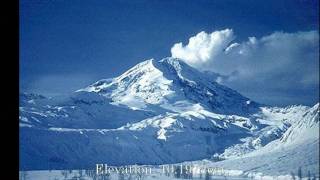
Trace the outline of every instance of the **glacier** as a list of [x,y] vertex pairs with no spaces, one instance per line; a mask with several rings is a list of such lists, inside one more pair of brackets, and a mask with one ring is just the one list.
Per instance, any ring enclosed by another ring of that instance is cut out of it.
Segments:
[[319,174],[319,103],[311,107],[300,105],[294,105],[286,107],[274,107],[256,102],[227,87],[216,82],[205,73],[196,70],[177,58],[170,57],[159,60],[150,59],[142,62],[115,78],[103,79],[67,95],[55,97],[45,97],[41,95],[25,93],[20,93],[19,122],[20,129],[19,142],[20,170],[71,169],[83,169],[95,167],[96,163],[105,163],[116,166],[135,164],[143,164],[152,165],[199,162],[223,167],[227,169],[240,170],[245,174],[255,173],[287,175],[294,171],[301,166],[313,174]]

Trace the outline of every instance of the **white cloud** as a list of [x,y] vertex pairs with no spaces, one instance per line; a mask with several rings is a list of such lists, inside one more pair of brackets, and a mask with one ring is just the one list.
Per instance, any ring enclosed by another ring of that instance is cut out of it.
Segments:
[[211,34],[207,34],[207,33],[203,31],[199,33],[195,36],[189,39],[189,43],[185,46],[180,42],[175,44],[171,49],[172,57],[174,57],[182,59],[192,66],[200,68],[209,61],[213,60],[217,55],[223,51],[234,38],[232,29],[224,29],[226,30],[212,32]]
[[[215,72],[223,75],[219,78],[219,82],[237,90],[248,96],[253,95],[256,100],[263,99],[264,103],[278,104],[282,104],[276,97],[286,99],[286,103],[307,103],[318,101],[319,69],[319,35],[317,31],[300,32],[292,33],[277,32],[260,38],[253,37],[249,37],[247,41],[241,42],[233,42],[234,36],[230,29],[220,31],[216,31],[210,34],[202,32],[189,39],[189,43],[185,46],[180,43],[174,45],[171,50],[172,56],[182,59],[190,65],[202,71],[207,70]],[[269,99],[265,99],[268,94],[275,95]],[[305,96],[309,93],[309,97]]]

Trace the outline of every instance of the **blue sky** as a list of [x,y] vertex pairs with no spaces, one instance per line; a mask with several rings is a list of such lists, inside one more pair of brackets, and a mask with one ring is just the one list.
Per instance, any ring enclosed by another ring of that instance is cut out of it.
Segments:
[[[202,0],[196,1],[187,0],[169,1],[126,1],[76,0],[72,1],[56,0],[20,0],[20,91],[35,92],[50,96],[68,93],[83,87],[97,80],[116,76],[143,60],[151,58],[159,59],[164,57],[171,56],[170,50],[175,43],[180,42],[187,44],[190,37],[194,36],[201,31],[211,32],[230,28],[234,31],[236,42],[246,42],[249,37],[254,36],[258,39],[272,34],[277,31],[282,31],[286,33],[295,33],[299,31],[318,31],[319,11],[319,5],[317,0],[303,0],[263,1],[250,0],[246,1],[206,1]],[[280,105],[301,103],[310,105],[318,101],[318,92],[317,83],[303,87],[292,88],[288,86],[280,89],[267,87],[263,89],[239,86],[235,85],[233,88],[250,97],[263,103]],[[307,50],[308,51],[315,51],[318,46]],[[237,82],[243,84],[247,82]]]

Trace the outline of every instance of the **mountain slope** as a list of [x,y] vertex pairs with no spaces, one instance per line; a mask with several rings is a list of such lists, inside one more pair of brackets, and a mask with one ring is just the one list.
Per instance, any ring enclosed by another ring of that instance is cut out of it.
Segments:
[[[301,118],[296,118],[295,121],[289,129],[278,139],[268,144],[260,149],[247,154],[241,157],[224,161],[222,161],[210,164],[216,166],[223,167],[227,169],[240,170],[247,174],[253,173],[263,175],[267,175],[271,176],[278,175],[288,175],[293,174],[297,177],[299,168],[303,173],[303,177],[307,177],[308,173],[313,176],[319,177],[319,103],[304,112]],[[290,107],[293,109],[301,109],[301,107]]]
[[[120,127],[130,122],[136,122],[155,115],[154,113],[141,110],[133,110],[126,107],[111,105],[109,100],[95,93],[85,92],[76,92],[69,96],[65,97],[59,97],[50,99],[43,97],[39,99],[34,98],[25,100],[26,94],[22,94],[20,100],[20,121],[21,125],[34,127],[45,128],[55,127],[66,128],[85,128],[89,129],[104,128],[115,128]],[[122,118],[126,114],[130,114],[130,118]],[[32,97],[36,95],[28,95]]]

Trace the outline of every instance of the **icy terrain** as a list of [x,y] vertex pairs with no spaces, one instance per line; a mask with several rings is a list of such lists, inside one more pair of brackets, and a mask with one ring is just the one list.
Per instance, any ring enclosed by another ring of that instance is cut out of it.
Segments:
[[261,173],[265,175],[289,175],[300,167],[312,174],[319,174],[319,131],[319,103],[313,107],[302,106],[276,107],[266,106],[255,102],[245,97],[233,90],[215,82],[206,75],[194,69],[178,59],[166,58],[159,61],[153,60],[147,60],[135,66],[116,78],[101,80],[71,94],[61,97],[47,98],[43,96],[34,94],[20,94],[20,170],[70,169],[81,169],[94,168],[96,163],[105,163],[112,165],[147,164],[151,165],[168,164],[190,161],[220,166],[230,170],[239,170],[243,176],[252,173]]

